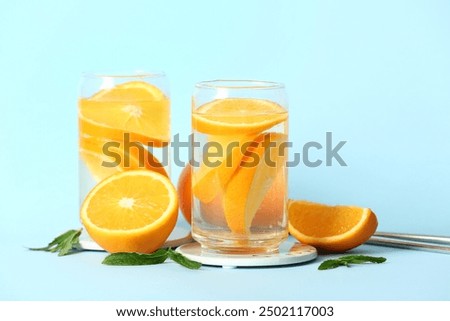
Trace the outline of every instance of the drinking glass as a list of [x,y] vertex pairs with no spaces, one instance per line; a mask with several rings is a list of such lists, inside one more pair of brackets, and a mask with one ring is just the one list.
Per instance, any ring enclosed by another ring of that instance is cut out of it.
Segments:
[[129,74],[103,74],[87,73],[82,76],[80,95],[78,102],[79,141],[79,162],[80,206],[92,189],[102,180],[117,173],[129,170],[143,169],[152,170],[168,176],[169,172],[170,155],[168,146],[170,141],[170,104],[168,80],[163,72],[136,72]]
[[287,172],[286,168],[288,133],[288,108],[286,91],[283,84],[265,81],[245,80],[212,80],[196,84],[192,100],[192,118],[193,146],[191,158],[192,172],[192,234],[205,250],[226,253],[261,253],[274,252],[287,237]]

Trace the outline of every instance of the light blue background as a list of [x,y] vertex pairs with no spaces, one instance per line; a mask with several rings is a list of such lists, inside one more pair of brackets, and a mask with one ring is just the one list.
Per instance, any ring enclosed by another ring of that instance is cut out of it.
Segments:
[[[335,204],[340,203],[371,207],[379,217],[379,230],[450,235],[450,212],[449,208],[450,174],[448,167],[450,155],[450,1],[440,1],[197,1],[2,1],[0,10],[0,101],[3,121],[0,127],[2,154],[0,160],[1,175],[0,234],[4,255],[0,276],[0,299],[83,299],[83,290],[64,292],[62,285],[43,290],[45,278],[54,275],[61,282],[76,282],[90,274],[89,279],[103,274],[100,289],[122,273],[127,275],[128,284],[136,284],[129,292],[110,289],[86,294],[86,299],[136,299],[157,298],[141,290],[128,269],[112,269],[100,266],[98,252],[63,258],[25,251],[23,246],[42,245],[61,232],[78,226],[77,125],[76,103],[80,74],[84,71],[109,70],[163,70],[169,75],[171,86],[173,134],[189,135],[190,97],[194,85],[197,81],[219,78],[261,79],[285,82],[290,100],[290,138],[294,143],[294,152],[301,152],[302,144],[313,140],[325,144],[325,132],[332,131],[335,142],[347,141],[340,154],[349,165],[312,168],[301,166],[289,170],[289,197]],[[341,298],[386,299],[450,299],[450,289],[442,286],[440,270],[434,272],[411,292],[403,292],[409,278],[392,288],[388,296],[375,289],[371,292],[343,290]],[[373,283],[384,272],[393,279],[407,264],[413,266],[410,275],[422,275],[423,265],[415,269],[413,263],[418,259],[449,266],[448,256],[416,252],[382,249],[404,264],[360,269],[361,277],[373,270]],[[252,282],[245,270],[234,274],[212,295],[201,284],[193,299],[231,298],[233,293],[228,280]],[[284,292],[294,299],[335,299],[340,297],[318,291]],[[170,272],[175,283],[188,277],[185,270],[156,268],[148,274]],[[247,298],[277,299],[276,291],[254,288]],[[337,290],[347,278],[344,272],[332,272],[341,277],[338,283],[319,281]],[[255,281],[273,273],[276,269],[255,272]],[[316,273],[309,265],[312,275],[304,286],[314,288]],[[282,276],[287,270],[280,269],[280,279],[275,279],[273,286],[285,282]],[[173,168],[172,172],[175,183],[181,168]],[[428,296],[421,292],[422,285],[430,287]],[[166,299],[176,293],[175,289],[160,297]],[[302,274],[301,267],[297,267],[299,279]],[[68,281],[78,270],[81,274]],[[318,151],[311,156],[324,157]],[[377,254],[376,247],[369,248]]]

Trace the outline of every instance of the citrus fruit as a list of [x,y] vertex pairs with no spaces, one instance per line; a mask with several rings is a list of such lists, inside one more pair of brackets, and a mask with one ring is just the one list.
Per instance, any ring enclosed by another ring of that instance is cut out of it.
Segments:
[[128,102],[129,101],[144,101],[149,99],[157,101],[162,100],[165,98],[164,94],[161,90],[154,86],[144,81],[129,81],[112,87],[108,86],[108,88],[103,89],[98,92],[91,97],[94,100],[107,100]]
[[[194,172],[192,179],[193,188],[193,194],[201,201],[205,203],[211,202],[225,186],[239,165],[245,153],[245,148],[253,142],[255,136],[238,136],[234,137],[226,136],[209,136],[207,144],[219,155],[208,158],[208,162],[202,161],[199,166]],[[220,148],[215,150],[214,147]]]
[[121,84],[108,89],[103,89],[89,98],[80,99],[79,104],[79,110],[80,132],[98,137],[104,137],[116,140],[124,140],[124,133],[130,133],[130,141],[138,141],[144,144],[152,143],[155,146],[162,146],[168,143],[170,139],[170,120],[169,99],[156,87],[143,81],[134,81]]
[[[286,156],[280,147],[282,143],[286,142],[286,135],[278,133],[269,133],[265,134],[261,134],[247,150],[238,168],[229,181],[225,188],[224,192],[223,205],[225,218],[228,226],[231,231],[238,234],[248,234],[253,220],[265,197],[279,172],[285,170],[285,158]],[[265,141],[271,142],[273,146],[265,146]]]
[[[251,223],[251,226],[262,228],[266,228],[272,226],[279,226],[283,224],[285,209],[285,190],[286,188],[285,175],[284,171],[279,171],[269,190],[268,190]],[[224,213],[223,196],[223,192],[218,194],[212,202],[208,203],[200,202],[200,211],[202,219],[206,222],[215,226],[226,227],[228,226]]]
[[289,219],[289,232],[300,242],[314,246],[320,250],[331,252],[344,252],[360,245],[369,239],[375,232],[378,224],[376,215],[368,208],[364,208],[353,206],[330,206],[322,204],[305,201],[297,201],[291,200],[288,205]]
[[208,203],[200,202],[199,206],[200,216],[205,222],[212,225],[216,227],[222,227],[226,229],[228,227],[224,212],[223,203],[223,191],[221,191],[212,201]]
[[[84,149],[80,147],[79,150],[79,154],[81,159],[89,170],[94,180],[98,182],[109,176],[123,171],[123,169],[120,165],[120,163],[117,163],[115,159],[107,156],[100,153],[94,152],[90,150]],[[112,164],[112,167],[103,166],[104,162]]]
[[188,223],[191,223],[191,213],[192,199],[191,176],[192,168],[190,164],[187,164],[181,173],[178,180],[177,189],[180,210]]
[[152,170],[162,174],[168,176],[166,171],[159,160],[143,146],[132,146],[126,150],[123,142],[112,141],[102,138],[92,137],[88,135],[80,135],[79,139],[80,153],[81,158],[87,166],[96,181],[99,181],[116,172],[120,172],[125,170],[144,169]]
[[83,117],[80,114],[78,118],[79,122],[79,131],[81,135],[86,135],[101,138],[106,140],[119,141],[124,141],[128,135],[128,142],[138,142],[150,147],[163,147],[167,146],[169,142],[165,140],[164,141],[153,138],[147,137],[138,133],[121,130],[103,126],[88,120]]
[[[192,166],[189,164],[187,164],[181,173],[178,182],[177,189],[179,200],[179,206],[182,213],[188,223],[191,224],[192,218],[192,187],[191,182]],[[210,224],[217,226],[226,226],[226,223],[223,212],[222,195],[219,190],[219,194],[210,202],[206,203],[200,202],[200,207],[201,217]]]
[[[265,227],[278,224],[282,220],[285,209],[285,191],[286,187],[284,171],[280,171],[276,177],[255,215],[252,226]],[[178,182],[177,189],[179,200],[179,206],[182,213],[188,223],[191,223],[192,217],[192,201],[191,176],[192,168],[190,164],[187,164],[181,173]],[[207,203],[200,202],[199,210],[202,218],[208,223],[217,226],[227,227],[227,223],[224,215],[223,204],[223,192],[219,192],[217,196],[211,202]]]
[[260,133],[286,120],[288,116],[287,112],[282,106],[270,101],[261,99],[239,98],[228,98],[224,99],[218,99],[205,104],[199,107],[192,115],[192,125],[193,129],[199,132],[214,135],[239,135]]
[[114,174],[103,180],[93,188],[85,199],[80,214],[82,223],[93,240],[108,252],[129,252],[150,253],[161,247],[170,234],[176,224],[178,209],[178,200],[175,188],[167,177],[153,171],[143,170],[133,170]]
[[251,225],[257,227],[281,226],[288,223],[285,221],[286,204],[286,200],[287,194],[286,190],[287,186],[286,187],[287,182],[286,171],[279,170],[270,188],[267,192],[261,204],[256,213]]

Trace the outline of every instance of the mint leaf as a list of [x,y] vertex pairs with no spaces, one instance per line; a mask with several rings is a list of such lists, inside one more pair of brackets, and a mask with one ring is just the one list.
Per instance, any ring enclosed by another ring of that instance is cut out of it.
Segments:
[[39,248],[29,248],[29,250],[36,251],[45,251],[54,253],[59,251],[58,256],[63,256],[73,252],[73,251],[78,249],[79,243],[79,237],[81,233],[82,229],[77,230],[70,230],[58,236],[51,242],[47,246]]
[[109,265],[123,266],[144,265],[149,265],[160,264],[165,262],[167,258],[169,258],[183,266],[190,269],[198,269],[202,266],[200,263],[190,260],[179,253],[169,248],[170,249],[160,249],[155,252],[150,254],[134,253],[128,253],[124,252],[118,253],[114,253],[109,255],[103,260],[102,264]]
[[[160,249],[150,254],[122,252],[118,253],[113,253],[107,256],[102,262],[102,264],[109,265],[123,266],[146,265],[151,265],[164,263],[169,258],[175,262],[189,269],[198,269],[201,267],[201,263],[190,260],[181,254],[169,248],[170,249]],[[29,250],[36,251],[58,252],[58,256],[62,256],[76,252],[80,252],[83,251],[79,243],[79,237],[83,229],[78,230],[70,230],[58,236],[51,242],[47,246],[38,248],[29,248]]]
[[386,258],[382,257],[376,257],[361,255],[350,255],[339,258],[339,260],[347,262],[353,264],[372,263],[378,263],[376,264],[382,263],[386,261]]
[[164,263],[168,256],[168,251],[164,249],[160,249],[150,254],[144,254],[132,252],[130,253],[125,252],[115,253],[109,255],[103,260],[102,264],[109,265],[123,266],[146,265],[151,265]]
[[318,268],[320,270],[325,270],[332,269],[336,268],[340,266],[345,266],[349,265],[345,262],[334,259],[330,259],[323,262],[321,264]]
[[202,264],[198,262],[191,260],[179,253],[169,248],[168,251],[168,255],[170,259],[179,264],[187,268],[192,269],[198,269],[200,268]]
[[386,261],[386,258],[382,257],[376,257],[361,255],[347,255],[349,256],[344,256],[337,259],[325,260],[327,261],[322,262],[318,268],[320,270],[325,270],[332,269],[336,268],[340,266],[345,266],[349,267],[351,263],[352,264],[376,263],[378,264]]

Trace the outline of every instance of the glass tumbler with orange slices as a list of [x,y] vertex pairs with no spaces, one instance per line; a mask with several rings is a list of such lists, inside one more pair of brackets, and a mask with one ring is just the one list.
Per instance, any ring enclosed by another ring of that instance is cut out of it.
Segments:
[[[78,101],[79,145],[80,204],[84,202],[91,192],[97,186],[114,175],[133,170],[147,171],[160,174],[167,177],[169,172],[170,112],[170,103],[167,78],[162,72],[152,73],[139,72],[129,75],[84,74],[82,79],[80,96]],[[124,195],[132,193],[146,195],[146,190],[139,191],[139,178],[146,175],[133,175],[126,177],[130,186],[127,190],[122,191],[116,205],[123,210],[131,209],[138,196]],[[95,207],[91,205],[90,211],[108,212],[113,213],[114,195],[109,192],[111,199]],[[118,222],[125,227],[129,222]]]
[[284,86],[279,83],[262,81],[222,80],[199,82],[195,87],[192,102],[193,151],[191,156],[192,174],[192,214],[192,235],[207,250],[226,253],[268,253],[276,251],[281,242],[287,238],[287,172],[286,168],[288,140],[288,121],[287,98]]

